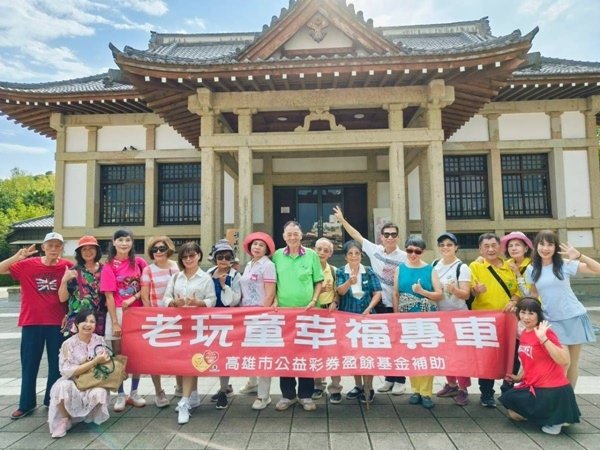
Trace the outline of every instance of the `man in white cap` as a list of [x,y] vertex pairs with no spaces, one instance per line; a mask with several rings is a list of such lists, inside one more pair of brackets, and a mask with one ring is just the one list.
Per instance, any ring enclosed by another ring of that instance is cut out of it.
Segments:
[[36,383],[39,367],[44,349],[46,347],[48,362],[48,373],[44,404],[48,406],[51,387],[60,376],[58,357],[63,338],[60,331],[62,322],[65,316],[65,304],[60,302],[58,292],[61,280],[66,271],[73,265],[70,261],[60,258],[65,244],[63,238],[59,233],[51,232],[46,235],[42,245],[44,256],[29,258],[37,252],[35,245],[20,249],[16,254],[0,263],[0,274],[9,274],[21,284],[21,305],[18,324],[22,328],[21,347],[21,364],[22,368],[20,400],[18,409],[12,412],[11,419],[19,419],[29,414],[36,406]]

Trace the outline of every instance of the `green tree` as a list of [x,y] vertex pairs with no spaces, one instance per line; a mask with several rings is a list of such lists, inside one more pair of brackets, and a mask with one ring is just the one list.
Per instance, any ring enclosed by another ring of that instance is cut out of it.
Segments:
[[31,175],[15,167],[11,172],[11,177],[0,181],[0,260],[4,259],[9,256],[9,250],[6,241],[7,234],[11,231],[10,227],[13,223],[36,217],[52,214],[54,210],[54,194],[55,178],[52,172],[40,175]]

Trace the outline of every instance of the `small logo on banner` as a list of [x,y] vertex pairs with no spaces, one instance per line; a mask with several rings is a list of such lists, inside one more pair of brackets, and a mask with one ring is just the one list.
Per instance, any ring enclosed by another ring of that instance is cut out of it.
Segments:
[[206,350],[203,354],[199,353],[193,355],[192,359],[192,363],[195,368],[200,372],[204,372],[208,370],[218,359],[218,353],[211,350]]

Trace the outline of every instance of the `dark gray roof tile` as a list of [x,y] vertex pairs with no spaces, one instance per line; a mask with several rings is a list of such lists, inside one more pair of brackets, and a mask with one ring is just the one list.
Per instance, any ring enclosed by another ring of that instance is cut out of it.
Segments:
[[41,83],[22,83],[0,82],[0,89],[17,92],[49,94],[56,94],[108,92],[117,92],[130,91],[135,89],[133,85],[127,82],[121,80],[121,75],[119,70],[112,69],[107,72],[87,77],[60,81]]
[[513,76],[517,77],[521,76],[525,76],[529,77],[537,75],[565,75],[588,74],[600,74],[600,62],[592,62],[578,61],[563,59],[544,57],[538,57],[532,61],[529,66],[514,72]]

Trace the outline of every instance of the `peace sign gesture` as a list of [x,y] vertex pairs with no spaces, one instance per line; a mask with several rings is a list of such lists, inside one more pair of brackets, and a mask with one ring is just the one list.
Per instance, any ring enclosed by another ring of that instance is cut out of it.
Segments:
[[27,248],[20,248],[16,254],[18,258],[18,260],[23,260],[34,254],[38,253],[37,248],[36,250],[35,244],[32,244],[31,246]]

